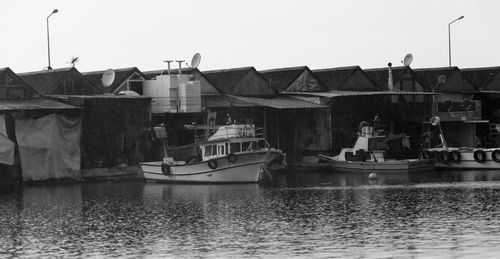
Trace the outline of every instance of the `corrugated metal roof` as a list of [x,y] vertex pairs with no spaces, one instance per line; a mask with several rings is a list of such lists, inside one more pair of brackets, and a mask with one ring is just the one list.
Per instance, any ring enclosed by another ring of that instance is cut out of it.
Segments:
[[271,98],[246,97],[237,96],[233,96],[233,97],[245,102],[253,103],[259,106],[269,107],[277,109],[305,109],[326,108],[330,106],[313,103],[292,98],[284,96],[278,96]]
[[258,105],[240,100],[231,96],[221,95],[213,95],[209,96],[205,96],[205,104],[207,108],[212,108],[231,107],[256,107],[260,106]]
[[388,95],[435,95],[439,93],[425,92],[419,92],[399,91],[332,91],[328,92],[287,92],[282,94],[295,95],[307,95],[312,96],[329,97],[327,98],[336,97],[360,96]]
[[228,95],[217,95],[213,96],[206,96],[206,104],[207,108],[234,107],[268,107],[278,109],[304,109],[325,108],[329,108],[329,106],[319,104],[302,100],[297,99],[292,97],[282,96],[278,96],[271,98],[247,97]]
[[146,96],[126,95],[120,95],[108,93],[107,94],[93,95],[47,95],[47,97],[55,98],[68,99],[151,99],[151,97]]
[[0,111],[13,111],[36,110],[61,110],[76,109],[80,109],[80,107],[75,106],[55,101],[43,98],[34,98],[32,99],[4,99],[0,100]]

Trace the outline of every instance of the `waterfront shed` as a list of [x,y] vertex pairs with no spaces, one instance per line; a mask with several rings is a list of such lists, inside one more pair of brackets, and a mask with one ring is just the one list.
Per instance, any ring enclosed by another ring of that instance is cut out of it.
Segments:
[[69,178],[80,179],[79,139],[80,135],[80,108],[75,106],[54,101],[43,97],[9,68],[0,69],[0,177],[21,178],[26,181],[43,180],[54,178]]
[[[482,113],[482,118],[489,121],[487,132],[483,132],[484,144],[489,147],[500,147],[500,67],[483,67],[479,68],[471,68],[461,69],[465,76],[479,91],[474,97],[481,101]],[[482,127],[478,127],[480,131]],[[486,131],[486,129],[482,130]]]
[[[481,145],[484,140],[480,140],[487,134],[487,128],[486,121],[482,121],[482,102],[476,96],[478,90],[458,67],[438,67],[436,68],[425,68],[415,69],[415,72],[429,84],[435,92],[440,93],[434,96],[432,106],[432,116],[438,116],[441,120],[441,125],[449,145],[464,146],[474,146]],[[436,136],[430,145],[440,143],[439,139]],[[431,132],[435,132],[434,136],[438,135],[436,127],[430,127]],[[442,81],[438,81],[440,77]]]

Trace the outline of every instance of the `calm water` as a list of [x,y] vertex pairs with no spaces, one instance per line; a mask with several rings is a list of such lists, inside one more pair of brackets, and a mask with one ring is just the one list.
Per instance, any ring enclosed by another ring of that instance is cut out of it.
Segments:
[[274,176],[274,183],[267,186],[249,185],[174,185],[130,182],[79,184],[63,186],[33,186],[8,194],[0,195],[0,257],[112,257],[248,257],[329,257],[496,257],[500,252],[500,172],[433,172],[422,174],[382,176],[376,181],[369,181],[367,175],[339,175],[292,173],[286,176]]

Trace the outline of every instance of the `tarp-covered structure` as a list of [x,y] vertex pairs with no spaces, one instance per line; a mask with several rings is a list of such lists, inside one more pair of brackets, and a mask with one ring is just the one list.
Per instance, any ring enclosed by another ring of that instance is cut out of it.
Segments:
[[81,119],[78,117],[68,117],[63,115],[51,114],[37,119],[31,118],[20,118],[15,120],[16,135],[20,156],[23,179],[25,181],[35,181],[66,178],[81,179],[80,168],[80,145]]
[[51,96],[55,99],[70,104],[83,106],[82,123],[81,149],[82,169],[87,169],[107,167],[115,167],[122,164],[127,165],[136,165],[140,162],[149,160],[151,155],[151,137],[150,133],[151,127],[151,97],[106,94],[105,95],[85,96],[58,96]]

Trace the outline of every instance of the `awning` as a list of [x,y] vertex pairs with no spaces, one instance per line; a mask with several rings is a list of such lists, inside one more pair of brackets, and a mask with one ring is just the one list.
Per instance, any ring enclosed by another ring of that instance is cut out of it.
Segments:
[[425,92],[421,92],[401,91],[331,91],[327,92],[286,92],[282,94],[291,95],[314,96],[325,97],[329,98],[336,97],[363,96],[387,95],[436,95],[441,93]]
[[80,107],[75,106],[58,102],[51,100],[43,98],[32,98],[28,99],[2,99],[0,102],[0,111],[13,111],[36,110],[61,110],[76,109],[80,109]]
[[318,104],[284,96],[278,96],[271,98],[248,97],[236,96],[232,96],[242,101],[255,104],[259,106],[275,108],[276,109],[308,109],[325,108],[329,108],[329,106],[325,105]]

